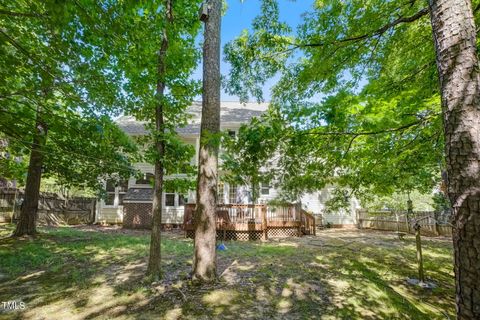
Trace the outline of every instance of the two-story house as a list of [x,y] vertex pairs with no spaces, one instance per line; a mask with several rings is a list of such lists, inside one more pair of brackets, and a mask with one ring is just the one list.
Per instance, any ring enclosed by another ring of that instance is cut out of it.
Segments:
[[[132,177],[127,181],[116,185],[109,181],[105,182],[107,195],[106,199],[98,201],[96,215],[96,223],[120,223],[129,228],[147,228],[151,226],[153,190],[150,182],[154,173],[154,166],[147,163],[136,163],[136,167],[144,176],[139,178]],[[254,117],[258,117],[267,110],[268,104],[229,102],[221,102],[221,130],[225,131],[234,136],[241,125],[247,123]],[[163,196],[163,205],[162,222],[166,224],[179,225],[183,223],[184,204],[195,202],[195,191],[191,190],[186,194],[181,194],[167,189]],[[198,159],[201,113],[201,102],[196,102],[187,110],[192,117],[190,123],[177,131],[183,141],[195,147],[196,152],[191,164],[196,164]],[[244,186],[238,186],[219,182],[218,193],[219,202],[227,204],[238,203],[246,203],[248,199],[248,188]],[[326,189],[319,192],[304,195],[301,200],[304,209],[317,214],[322,214],[329,193]],[[329,222],[334,225],[355,225],[355,210],[358,205],[353,199],[351,209],[335,214],[323,215],[324,222]],[[117,124],[129,135],[136,136],[147,134],[144,124],[129,116],[123,116],[117,120]],[[276,198],[278,190],[269,185],[263,184],[260,189],[259,203],[265,203]],[[220,170],[219,175],[223,175]]]

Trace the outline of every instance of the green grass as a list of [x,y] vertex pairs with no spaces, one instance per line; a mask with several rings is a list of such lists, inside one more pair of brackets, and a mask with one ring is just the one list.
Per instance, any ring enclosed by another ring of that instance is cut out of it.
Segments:
[[[165,235],[162,244],[164,279],[160,282],[152,284],[144,277],[148,252],[149,232],[107,232],[101,229],[85,230],[63,227],[59,228],[40,228],[41,234],[35,239],[5,239],[0,242],[0,286],[0,301],[22,300],[28,307],[24,310],[0,314],[0,318],[45,319],[156,319],[160,318],[177,319],[240,319],[446,319],[445,314],[453,318],[454,309],[452,259],[452,249],[449,240],[424,239],[425,274],[439,286],[431,291],[407,285],[404,279],[416,276],[414,237],[408,237],[403,242],[390,233],[361,233],[331,230],[320,232],[317,238],[308,237],[266,242],[226,242],[227,250],[218,252],[218,273],[222,275],[215,285],[197,287],[189,281],[187,276],[191,269],[193,248],[192,241],[171,233]],[[0,227],[0,237],[8,234],[13,226],[4,225]]]

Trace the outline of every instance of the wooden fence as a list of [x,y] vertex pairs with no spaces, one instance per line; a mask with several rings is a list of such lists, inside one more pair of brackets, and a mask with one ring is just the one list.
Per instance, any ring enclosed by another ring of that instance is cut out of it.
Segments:
[[[50,225],[71,224],[84,224],[93,222],[95,215],[96,198],[77,197],[65,199],[53,193],[41,193],[39,198],[38,215],[37,219],[38,223]],[[23,190],[10,188],[0,188],[0,222],[15,222],[18,218],[20,213],[24,195]]]
[[[315,234],[315,220],[314,216],[306,212],[297,205],[281,206],[269,206],[261,204],[254,205],[234,204],[223,204],[218,206],[216,212],[217,232],[219,237],[240,240],[256,240],[261,238],[266,239],[269,237],[284,236],[298,236]],[[184,228],[187,236],[192,237],[194,234],[194,216],[195,204],[185,204],[184,221]]]
[[449,222],[449,215],[444,213],[440,214],[432,211],[415,211],[410,214],[405,211],[383,211],[369,212],[365,210],[357,210],[358,227],[361,228],[380,230],[395,231],[408,233],[413,231],[412,221],[417,218],[421,227],[421,234],[428,236],[452,236],[452,226]]

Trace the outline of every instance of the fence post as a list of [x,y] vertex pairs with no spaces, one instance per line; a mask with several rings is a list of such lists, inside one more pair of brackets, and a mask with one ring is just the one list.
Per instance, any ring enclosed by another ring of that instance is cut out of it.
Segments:
[[96,203],[97,203],[96,199],[92,199],[91,208],[91,215],[90,219],[89,224],[91,224],[95,223],[96,217]]
[[267,240],[268,238],[268,234],[267,215],[267,208],[265,204],[261,209],[262,227],[262,238],[263,240]]
[[435,210],[434,213],[434,218],[433,216],[434,222],[434,226],[435,232],[437,236],[440,236],[440,230],[438,220],[439,218],[439,214],[437,210]]

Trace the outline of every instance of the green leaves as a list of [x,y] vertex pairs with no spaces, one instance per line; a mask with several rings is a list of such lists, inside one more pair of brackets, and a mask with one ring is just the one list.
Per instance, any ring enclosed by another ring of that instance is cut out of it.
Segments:
[[278,8],[275,1],[263,1],[262,14],[252,23],[253,33],[244,32],[225,47],[226,58],[231,64],[232,70],[226,83],[231,91],[246,100],[248,96],[261,97],[261,89],[268,79],[279,76],[279,80],[272,89],[272,101],[286,122],[277,178],[285,194],[294,199],[303,192],[318,190],[329,185],[335,185],[339,190],[344,189],[360,198],[373,194],[386,195],[416,189],[427,193],[439,182],[444,160],[440,104],[431,29],[424,2],[399,3],[394,1],[348,1],[318,0],[310,12],[306,12],[294,35],[278,21]]
[[234,40],[226,44],[224,48],[225,59],[232,65],[228,78],[224,79],[223,85],[229,94],[238,95],[241,101],[247,101],[250,95],[251,95],[259,101],[263,101],[262,87],[268,79],[272,77],[284,67],[288,56],[286,51],[291,43],[290,37],[288,35],[291,31],[290,27],[284,23],[278,22],[279,16],[279,10],[277,1],[273,0],[264,0],[262,3],[262,15],[258,16],[253,22],[253,34],[247,30],[243,30],[241,35]]
[[[22,1],[4,4],[8,12],[27,12],[27,15],[0,14],[0,50],[2,54],[0,61],[0,98],[2,105],[0,112],[0,132],[7,137],[9,148],[15,148],[15,155],[26,159],[30,151],[36,118],[41,119],[48,128],[47,144],[41,151],[44,155],[43,175],[55,177],[63,185],[98,188],[98,177],[105,174],[131,175],[130,156],[136,150],[130,139],[111,121],[110,116],[120,113],[125,100],[121,93],[122,75],[115,72],[116,62],[112,44],[115,38],[113,26],[108,23],[108,5],[86,0],[67,3],[59,3],[55,1],[45,1],[32,4]],[[26,177],[16,175],[21,181]]]
[[234,138],[225,133],[222,143],[222,151],[220,155],[222,168],[225,172],[224,179],[234,184],[246,185],[251,187],[254,201],[259,197],[259,187],[261,183],[271,183],[275,173],[272,171],[282,137],[285,129],[282,120],[278,118],[273,110],[271,110],[259,118],[253,118],[249,124],[241,125]]

